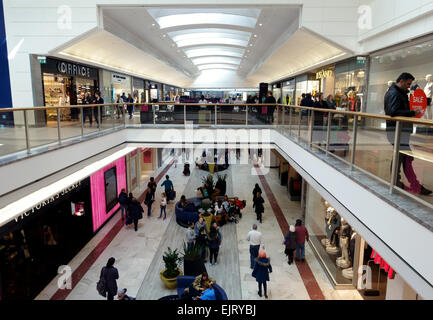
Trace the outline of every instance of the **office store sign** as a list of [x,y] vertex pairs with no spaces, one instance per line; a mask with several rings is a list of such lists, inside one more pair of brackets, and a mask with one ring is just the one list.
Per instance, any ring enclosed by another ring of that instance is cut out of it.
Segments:
[[42,201],[23,214],[15,218],[15,220],[17,223],[21,221],[32,214],[36,213],[43,208],[59,199],[63,196],[78,188],[81,184],[81,182],[77,182],[62,190],[58,193]]

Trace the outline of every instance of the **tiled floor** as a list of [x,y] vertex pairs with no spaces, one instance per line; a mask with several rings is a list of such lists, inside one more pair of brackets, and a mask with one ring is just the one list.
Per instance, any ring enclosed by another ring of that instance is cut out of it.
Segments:
[[[104,299],[96,293],[96,285],[101,268],[111,256],[115,257],[120,276],[118,283],[119,288],[127,287],[129,295],[149,299],[156,299],[164,295],[169,295],[174,292],[163,288],[159,275],[160,266],[155,264],[165,250],[161,245],[165,241],[178,243],[184,237],[185,229],[180,228],[173,219],[174,204],[170,204],[167,211],[167,221],[158,220],[159,212],[158,201],[161,193],[157,191],[157,201],[154,205],[151,218],[144,217],[140,222],[138,233],[128,227],[123,227],[83,276],[66,298],[73,300],[92,299],[99,300]],[[229,170],[231,177],[228,182],[228,193],[232,192],[240,198],[247,200],[247,206],[244,210],[243,217],[238,224],[223,227],[223,243],[219,258],[220,264],[213,266],[207,265],[207,269],[226,290],[233,299],[258,299],[257,285],[249,267],[249,245],[245,238],[253,223],[257,222],[252,206],[252,190],[255,183],[261,183],[259,177],[251,174],[252,165],[231,165]],[[268,286],[268,299],[313,299],[296,265],[288,265],[282,244],[283,234],[266,193],[264,191],[265,209],[263,224],[258,225],[265,238],[265,249],[271,260],[273,269]],[[356,290],[342,291],[334,290],[310,248],[306,246],[306,259],[314,278],[309,280],[316,282],[325,299],[362,299]],[[272,192],[288,224],[293,224],[300,215],[300,203],[288,201],[286,188],[279,185],[277,169],[272,169],[264,177]],[[168,173],[173,181],[179,197],[183,193],[192,197],[200,177],[206,174],[194,168],[191,177],[183,177],[181,166],[176,167],[171,166]],[[69,264],[73,272],[121,218],[118,213]],[[57,289],[57,277],[47,287],[37,298],[43,300],[52,298]]]

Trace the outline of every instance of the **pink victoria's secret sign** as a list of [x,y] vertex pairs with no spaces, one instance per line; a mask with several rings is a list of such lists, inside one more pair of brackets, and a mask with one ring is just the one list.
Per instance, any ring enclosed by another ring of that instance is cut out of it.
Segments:
[[123,188],[126,190],[126,174],[125,157],[123,157],[107,166],[90,176],[91,195],[93,226],[93,231],[95,232],[120,208],[118,203],[107,212],[106,209],[106,188],[105,173],[114,167],[116,168],[117,192],[116,198]]

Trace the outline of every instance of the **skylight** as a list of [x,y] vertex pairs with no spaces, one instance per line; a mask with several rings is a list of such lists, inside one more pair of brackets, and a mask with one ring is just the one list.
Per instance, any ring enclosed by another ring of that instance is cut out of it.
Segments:
[[248,41],[229,38],[225,38],[221,37],[222,38],[196,38],[178,41],[176,43],[178,47],[183,47],[188,46],[216,44],[217,45],[231,45],[236,46],[245,47],[248,45]]
[[201,71],[201,70],[214,69],[226,69],[237,70],[238,68],[238,67],[233,65],[227,64],[207,64],[203,65],[200,65],[196,67]]
[[230,64],[239,65],[241,59],[237,58],[224,57],[218,56],[209,56],[211,57],[207,57],[192,59],[192,62],[196,65],[210,64],[217,63],[225,63]]
[[221,13],[190,13],[188,14],[177,14],[164,16],[156,18],[156,22],[157,21],[161,29],[180,26],[191,25],[205,24],[207,25],[211,24],[216,25],[232,25],[241,27],[254,28],[258,19],[256,18],[238,15]]
[[193,49],[189,49],[185,50],[185,54],[186,54],[188,58],[202,57],[207,56],[224,56],[237,57],[242,58],[244,53],[244,49],[236,48],[225,48],[213,47],[209,47],[207,48]]
[[[243,33],[241,34],[233,32],[208,32],[210,33],[202,32],[200,33],[194,32],[190,33],[189,33],[174,35],[171,37],[173,41],[177,42],[180,41],[193,39],[197,39],[202,38],[200,39],[213,38],[228,38],[249,41],[251,34],[252,33]],[[169,35],[171,36],[170,32]]]

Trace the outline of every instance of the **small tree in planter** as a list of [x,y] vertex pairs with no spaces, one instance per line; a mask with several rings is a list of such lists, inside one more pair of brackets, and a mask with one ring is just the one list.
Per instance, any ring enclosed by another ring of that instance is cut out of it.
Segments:
[[217,181],[215,185],[215,188],[219,190],[220,190],[220,195],[225,195],[226,193],[226,182],[227,174],[223,175],[218,175],[217,173]]
[[182,275],[182,271],[178,267],[178,263],[182,260],[178,253],[176,248],[173,252],[169,246],[168,249],[163,256],[163,260],[165,265],[165,269],[160,272],[160,277],[167,289],[175,289],[177,286],[177,276]]
[[188,250],[188,246],[184,241],[184,252],[183,256],[184,268],[184,274],[188,276],[196,276],[203,273],[206,269],[204,264],[201,258],[201,247],[195,244],[190,248]]

